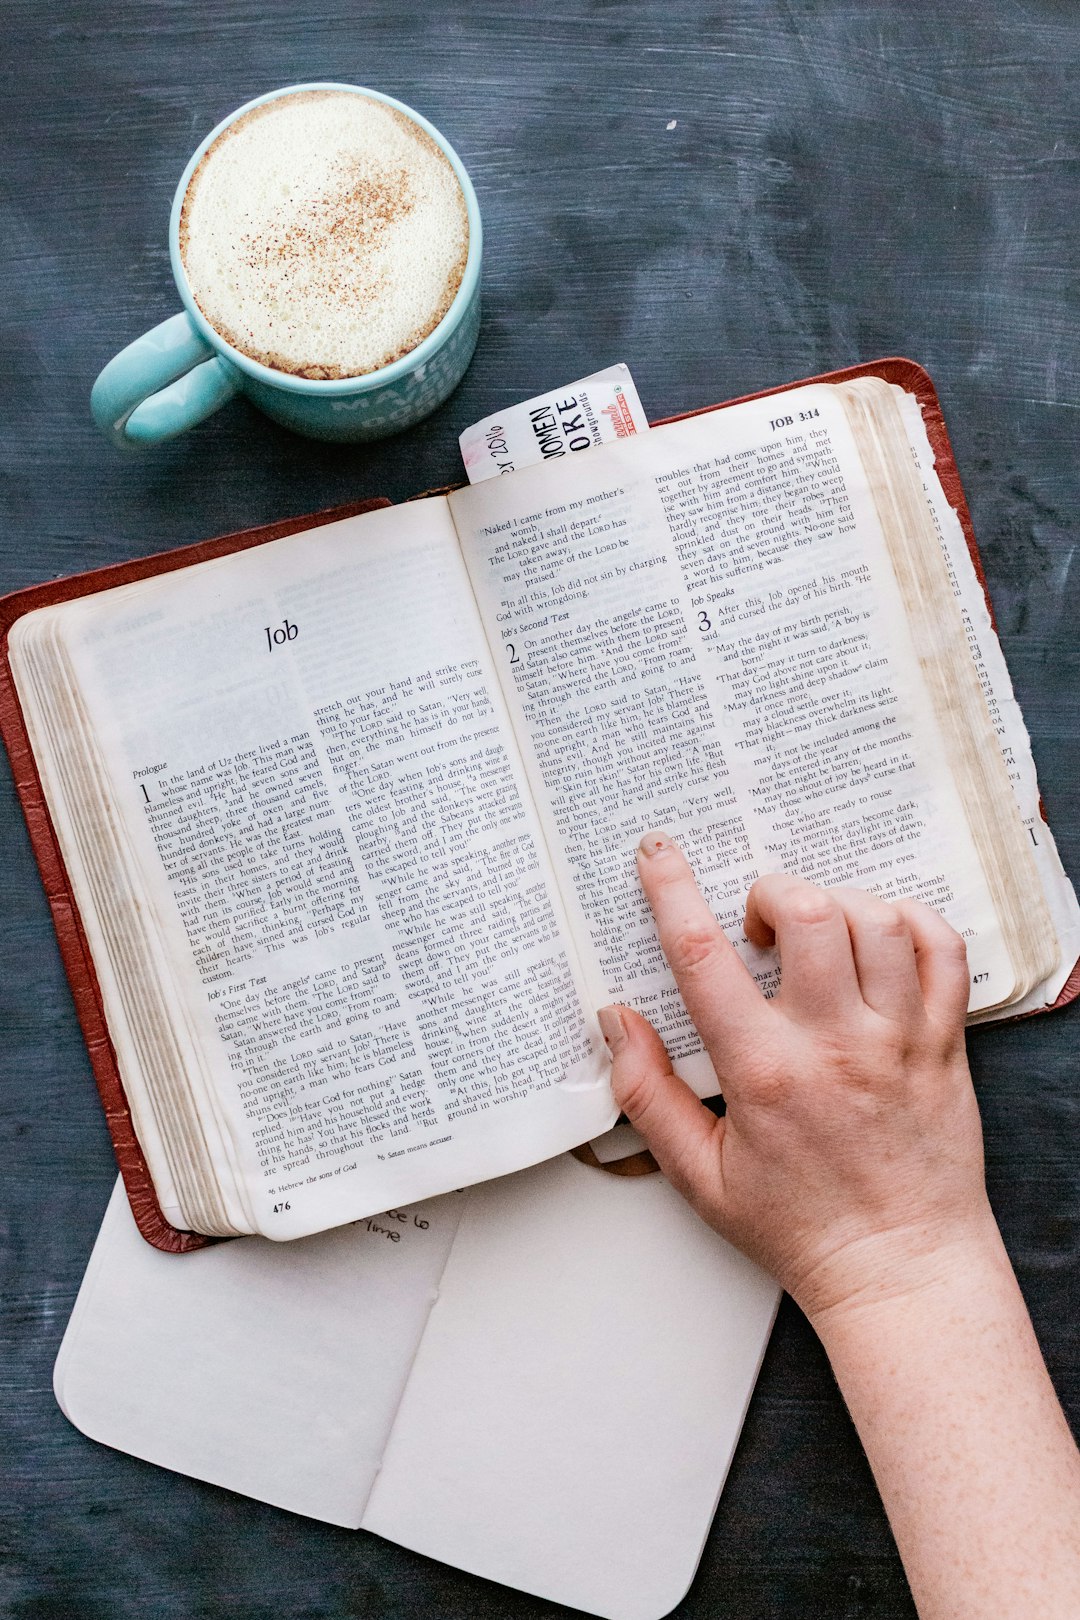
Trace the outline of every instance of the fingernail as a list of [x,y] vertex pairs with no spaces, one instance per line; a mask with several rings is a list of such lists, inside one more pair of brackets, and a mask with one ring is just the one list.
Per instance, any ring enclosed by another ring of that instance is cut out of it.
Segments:
[[674,842],[667,833],[661,830],[651,830],[642,837],[639,844],[639,850],[645,857],[651,857],[675,847]]
[[599,1010],[597,1016],[601,1031],[610,1050],[615,1053],[624,1045],[627,1038],[625,1023],[620,1009],[614,1005]]

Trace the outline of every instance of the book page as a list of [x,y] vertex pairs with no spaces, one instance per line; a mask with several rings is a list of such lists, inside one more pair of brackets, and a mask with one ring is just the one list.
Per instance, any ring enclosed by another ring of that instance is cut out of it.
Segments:
[[1028,832],[1041,884],[1061,948],[1060,962],[1051,978],[1009,1009],[1016,1016],[1055,1001],[1080,954],[1080,905],[1060,861],[1053,835],[1043,816],[1040,794],[1029,738],[999,639],[990,620],[984,588],[976,573],[959,518],[949,503],[934,470],[934,456],[916,398],[894,387],[904,418],[913,456],[941,546],[953,593],[960,609],[965,634],[1024,825]]
[[118,1179],[58,1356],[54,1378],[56,1398],[68,1419],[92,1439],[166,1468],[335,1525],[356,1529],[377,1473],[413,1357],[427,1321],[467,1194],[452,1194],[283,1246],[247,1237],[179,1257],[154,1250],[139,1235]]
[[158,973],[169,976],[207,1073],[205,1107],[219,1106],[256,1230],[287,1238],[541,1159],[603,1128],[613,1115],[601,1044],[583,1010],[579,974],[445,503],[432,501],[372,513],[80,603],[65,621],[65,641],[162,942]]
[[712,1077],[662,957],[633,871],[636,840],[650,825],[666,826],[682,843],[717,914],[767,995],[778,982],[775,956],[753,950],[740,929],[746,890],[759,873],[789,869],[822,884],[852,882],[891,898],[910,895],[940,909],[967,938],[975,1008],[1005,1000],[1015,980],[916,659],[874,504],[841,404],[827,386],[811,386],[662,427],[629,444],[603,446],[553,475],[542,467],[456,493],[450,503],[503,679],[572,915],[593,947],[594,996],[630,1000],[658,1025],[686,1077],[705,1087]]

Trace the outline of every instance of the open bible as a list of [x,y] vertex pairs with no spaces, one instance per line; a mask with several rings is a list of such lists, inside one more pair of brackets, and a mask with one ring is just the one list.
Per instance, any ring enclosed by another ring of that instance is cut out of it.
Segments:
[[86,942],[127,1107],[166,1221],[183,1231],[293,1238],[527,1166],[604,1131],[615,1117],[593,1008],[617,998],[641,1008],[661,1030],[680,1072],[705,1096],[717,1082],[664,963],[633,870],[633,849],[646,826],[664,825],[681,841],[718,916],[766,995],[778,984],[778,962],[741,936],[744,893],[759,872],[783,869],[933,904],[967,939],[973,1018],[1030,1012],[1058,999],[1080,952],[1080,913],[1041,815],[1030,749],[955,506],[962,502],[939,425],[931,448],[923,410],[933,391],[918,367],[886,361],[875,375],[797,386],[451,494],[377,511],[15,616],[7,649],[30,745]]

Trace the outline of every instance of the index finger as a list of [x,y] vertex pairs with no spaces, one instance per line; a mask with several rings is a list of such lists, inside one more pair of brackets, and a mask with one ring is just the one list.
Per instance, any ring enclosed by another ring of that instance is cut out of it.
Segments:
[[768,1005],[712,913],[681,850],[665,832],[651,831],[642,838],[638,852],[638,871],[656,921],[660,942],[694,1025],[708,1048],[730,1046],[733,1039],[746,1039],[768,1015]]

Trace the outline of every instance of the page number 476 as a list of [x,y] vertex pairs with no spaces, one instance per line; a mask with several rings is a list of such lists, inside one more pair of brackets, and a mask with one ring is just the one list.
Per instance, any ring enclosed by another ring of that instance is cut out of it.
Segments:
[[291,1210],[291,1203],[287,1201],[282,1203],[273,1204],[273,1213],[276,1214]]

